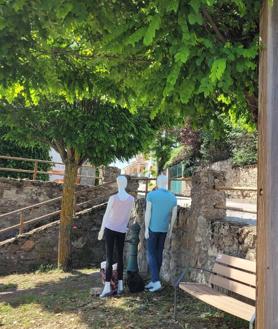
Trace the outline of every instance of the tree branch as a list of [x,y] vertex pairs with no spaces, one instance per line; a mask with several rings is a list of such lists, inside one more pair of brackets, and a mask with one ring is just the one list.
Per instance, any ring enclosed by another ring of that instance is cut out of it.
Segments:
[[252,115],[253,119],[257,126],[258,122],[258,98],[256,96],[252,95],[250,95],[246,90],[244,93],[246,101],[248,105]]
[[206,18],[209,23],[216,34],[217,37],[219,41],[223,42],[224,43],[226,42],[226,38],[224,36],[219,30],[217,26],[214,22],[212,18],[205,7],[204,9],[203,7],[202,12],[203,16]]
[[64,147],[63,142],[64,141],[61,141],[53,140],[53,144],[55,145],[52,145],[55,150],[59,153],[61,157],[63,162],[65,163],[65,162],[67,158],[67,153]]

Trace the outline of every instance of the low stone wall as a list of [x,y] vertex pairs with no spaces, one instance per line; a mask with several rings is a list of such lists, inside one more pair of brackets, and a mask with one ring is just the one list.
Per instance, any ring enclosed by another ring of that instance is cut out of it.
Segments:
[[[242,223],[229,222],[225,221],[225,211],[214,208],[215,205],[223,206],[225,203],[225,196],[224,192],[217,191],[213,188],[217,184],[223,184],[225,177],[224,173],[210,170],[205,170],[195,173],[192,179],[192,201],[191,208],[179,208],[177,220],[173,230],[172,237],[167,236],[165,245],[161,275],[163,279],[169,282],[173,282],[184,269],[186,266],[199,267],[211,269],[213,263],[217,254],[222,253],[252,260],[255,260],[256,226],[248,226]],[[138,260],[140,271],[147,272],[148,268],[146,254],[146,242],[144,238],[144,218],[145,200],[141,199],[137,203],[136,213],[138,222],[141,226]],[[207,279],[203,274],[198,276],[192,273],[194,279],[201,282]]]
[[[179,222],[173,231],[172,239],[167,239],[165,244],[164,259],[161,274],[165,281],[173,282],[184,269],[189,266],[211,269],[218,254],[222,253],[251,260],[255,260],[256,256],[255,252],[256,236],[256,227],[252,226],[245,226],[241,223],[221,221],[208,221],[204,218],[200,217],[198,221],[197,228],[193,233],[190,227],[186,213],[180,212]],[[193,279],[199,282],[202,282],[207,279],[206,275],[196,272],[192,274]]]
[[[0,214],[6,213],[41,202],[62,196],[62,192],[63,186],[54,182],[49,182],[25,180],[21,180],[6,178],[0,178]],[[42,215],[53,212],[60,208],[60,200],[47,204],[41,207],[30,210],[24,212],[25,221],[31,218],[35,218]],[[0,222],[0,229],[2,229],[19,223],[19,214],[4,217]],[[14,231],[5,234],[1,234],[1,239],[14,235]],[[84,189],[84,186],[77,186],[77,191]]]
[[[230,160],[225,160],[227,161],[222,161],[214,163],[208,167],[211,169],[224,172],[225,178],[225,186],[234,187],[257,187],[257,166],[253,165],[241,167],[233,167]],[[251,199],[256,200],[257,193],[248,191],[227,191],[226,194],[228,198]]]
[[109,167],[101,166],[99,169],[99,173],[102,178],[103,176],[103,182],[108,182],[116,180],[117,176],[119,176],[121,172],[121,170],[119,168],[110,166]]
[[[0,178],[0,214],[5,213],[44,201],[61,196],[63,186],[54,182],[46,182]],[[75,190],[79,193],[77,199],[77,203],[81,203],[91,199],[91,202],[77,208],[78,211],[103,202],[106,202],[109,196],[110,195],[117,192],[117,187],[115,179],[114,182],[92,188],[88,191],[88,186],[84,186],[78,185]],[[60,206],[61,200],[56,201],[30,210],[23,211],[25,221],[59,210]],[[0,229],[19,224],[19,214],[6,216],[0,222]],[[138,182],[130,179],[128,176],[128,182],[127,191],[135,195],[138,188]],[[59,216],[48,218],[29,225],[28,230],[47,223],[57,220]],[[11,237],[18,233],[18,227],[16,229],[0,234],[0,241]],[[112,172],[115,172],[114,167]]]
[[[57,264],[59,222],[56,221],[35,229],[29,232],[2,242],[0,242],[0,275],[16,272],[21,273],[32,271],[42,265]],[[73,219],[72,238],[72,266],[76,268],[94,265],[99,265],[101,261],[105,260],[105,250],[104,241],[98,241],[97,237],[106,207],[106,205],[102,205],[89,210],[85,210]],[[91,198],[93,204],[99,204],[107,200],[109,195],[117,191],[116,183],[100,186],[92,191],[86,196]],[[138,187],[138,182],[127,177],[128,181],[127,191],[135,196]]]
[[57,197],[61,195],[63,186],[54,182],[33,181],[29,180],[20,180],[0,177],[0,214],[6,213],[20,208],[51,199]]
[[[56,221],[22,235],[0,243],[0,275],[3,275],[16,272],[19,273],[29,272],[39,268],[41,265],[57,264],[58,243],[59,223],[60,222]],[[101,261],[105,259],[105,250],[104,241],[98,241],[97,237],[106,206],[101,206],[89,211],[86,211],[75,218],[73,223],[72,238],[72,266],[76,268],[94,265],[98,265]]]

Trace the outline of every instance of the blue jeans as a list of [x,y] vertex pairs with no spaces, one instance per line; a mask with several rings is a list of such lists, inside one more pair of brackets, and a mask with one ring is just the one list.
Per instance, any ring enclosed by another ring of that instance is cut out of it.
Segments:
[[151,281],[154,282],[159,281],[159,274],[162,263],[162,261],[164,245],[167,233],[161,232],[153,232],[149,229],[149,238],[147,241],[147,245],[148,263],[150,268],[151,276]]

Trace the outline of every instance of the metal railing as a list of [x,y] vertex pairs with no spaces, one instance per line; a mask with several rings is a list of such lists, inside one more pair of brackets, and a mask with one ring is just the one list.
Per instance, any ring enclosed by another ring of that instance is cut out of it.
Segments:
[[[145,188],[144,190],[140,190],[136,191],[139,193],[143,193],[143,194],[145,198],[147,194],[150,190],[149,188],[149,184],[151,181],[155,181],[156,183],[157,178],[141,177],[132,177],[132,180],[135,180],[139,182],[144,182],[145,186]],[[168,183],[168,188],[170,191],[171,182],[174,181],[191,181],[191,177],[183,177],[181,178],[169,178]],[[177,196],[184,197],[191,197],[191,195],[189,194],[177,193],[173,193]]]
[[[61,209],[48,213],[26,221],[24,217],[24,212],[31,210],[35,208],[41,207],[47,204],[48,205],[52,203],[56,202],[62,199],[62,196],[61,196],[45,201],[41,202],[25,207],[6,213],[0,215],[0,220],[6,217],[13,215],[19,215],[19,223],[15,225],[10,226],[0,230],[0,233],[4,233],[9,231],[13,231],[14,229],[19,228],[19,234],[23,234],[26,226],[32,223],[38,222],[44,219],[49,219],[60,214]],[[76,203],[77,196],[85,192],[89,192],[100,188],[104,188],[111,185],[115,181],[109,181],[100,185],[91,187],[75,192],[74,205],[74,214],[77,215],[78,208],[82,207],[87,204],[94,202],[98,202],[103,201],[103,197],[96,199],[91,199],[80,203]]]

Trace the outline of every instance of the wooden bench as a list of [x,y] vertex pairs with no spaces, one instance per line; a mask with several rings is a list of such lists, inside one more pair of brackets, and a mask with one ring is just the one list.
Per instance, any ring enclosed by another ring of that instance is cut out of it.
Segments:
[[[251,261],[236,257],[220,254],[216,259],[212,271],[199,268],[187,268],[180,276],[175,284],[174,309],[174,316],[176,320],[177,289],[178,287],[189,294],[210,305],[216,308],[240,318],[249,321],[249,328],[252,329],[254,324],[255,318],[256,283],[256,263]],[[209,285],[189,282],[181,282],[187,271],[195,270],[210,273],[209,281]],[[230,296],[221,291],[223,290],[234,293]],[[245,301],[238,299],[237,296],[243,296]],[[218,288],[222,288],[220,292]]]

